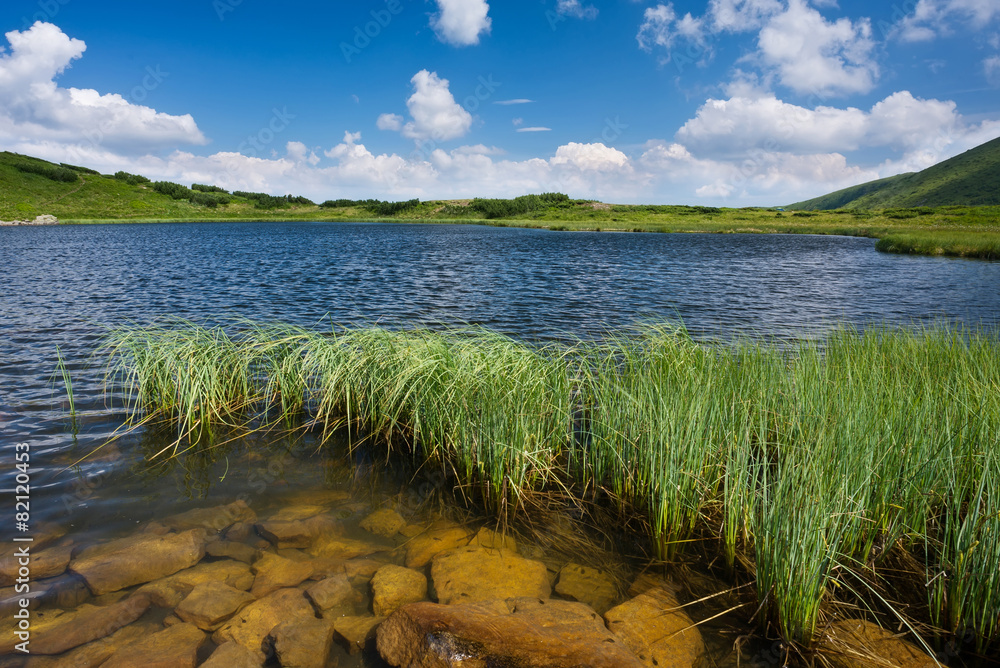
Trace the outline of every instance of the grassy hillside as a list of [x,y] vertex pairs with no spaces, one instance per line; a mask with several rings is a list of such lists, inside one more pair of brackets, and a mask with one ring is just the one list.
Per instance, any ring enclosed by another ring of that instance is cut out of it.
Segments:
[[920,172],[900,175],[849,188],[821,197],[790,205],[790,210],[868,209],[985,205],[1000,205],[1000,137]]

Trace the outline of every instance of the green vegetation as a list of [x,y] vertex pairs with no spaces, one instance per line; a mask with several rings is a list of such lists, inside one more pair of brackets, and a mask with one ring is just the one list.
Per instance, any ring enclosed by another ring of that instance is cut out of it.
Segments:
[[[843,607],[882,618],[886,625],[934,625],[940,641],[969,634],[979,652],[994,650],[1000,638],[1000,342],[995,335],[950,328],[839,330],[822,340],[781,346],[745,339],[711,346],[697,343],[681,327],[661,326],[610,336],[604,341],[532,346],[482,329],[393,331],[371,328],[321,333],[291,326],[243,324],[234,332],[182,323],[114,330],[107,341],[109,390],[132,406],[133,424],[164,420],[178,430],[174,451],[213,443],[224,431],[305,423],[348,432],[353,444],[383,445],[389,455],[412,457],[418,466],[437,464],[453,470],[465,495],[506,516],[520,514],[536,493],[552,492],[617,508],[624,518],[645,517],[650,547],[665,560],[698,550],[724,557],[735,584],[748,579],[756,584],[757,620],[803,649],[811,646],[820,621]],[[895,602],[899,591],[926,591],[924,604],[904,608]]]
[[814,210],[848,209],[867,210],[898,208],[985,205],[1000,206],[1000,137],[917,173],[908,173],[867,183],[789,206],[790,209]]
[[[224,221],[380,221],[442,223],[468,223],[578,231],[835,234],[885,239],[879,250],[995,259],[1000,238],[1000,206],[958,206],[785,212],[764,208],[733,209],[698,206],[650,205],[611,205],[589,200],[574,200],[559,192],[513,198],[437,201],[327,200],[317,206],[306,197],[237,191],[230,194],[215,185],[192,184],[191,188],[168,182],[149,183],[144,177],[120,171],[112,177],[99,175],[83,168],[58,165],[9,153],[0,153],[0,220],[28,218],[44,213],[57,216],[62,222],[85,223]],[[75,181],[52,180],[49,171]]]

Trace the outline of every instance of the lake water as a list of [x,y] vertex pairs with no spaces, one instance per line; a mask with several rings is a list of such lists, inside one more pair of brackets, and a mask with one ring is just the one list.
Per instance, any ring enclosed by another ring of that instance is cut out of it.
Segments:
[[[78,459],[106,441],[123,423],[125,413],[102,394],[101,365],[88,362],[107,326],[173,315],[205,323],[241,318],[312,325],[379,323],[394,326],[475,323],[526,339],[594,336],[644,320],[682,319],[697,336],[714,337],[746,332],[782,337],[819,335],[837,324],[908,323],[942,320],[994,328],[1000,318],[1000,263],[877,254],[873,240],[822,236],[578,233],[477,226],[304,223],[216,224],[0,228],[0,470],[6,499],[15,486],[14,444],[31,444],[32,524],[64,527],[81,544],[121,533],[164,514],[229,501],[251,488],[255,511],[280,506],[286,494],[305,488],[357,488],[358,472],[317,450],[314,438],[241,440],[232,450],[151,466],[145,457],[170,441],[151,432],[135,432],[77,465]],[[77,415],[71,419],[61,379],[54,378],[58,347],[72,375]],[[398,480],[369,485],[373,495],[398,491]],[[0,536],[6,545],[15,529],[5,521]]]

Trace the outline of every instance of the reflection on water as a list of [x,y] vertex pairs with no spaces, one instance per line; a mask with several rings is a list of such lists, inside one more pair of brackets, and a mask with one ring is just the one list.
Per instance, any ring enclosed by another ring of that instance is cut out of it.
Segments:
[[[815,236],[568,233],[469,226],[272,223],[9,228],[0,230],[5,285],[0,294],[0,448],[3,491],[14,490],[13,444],[31,444],[32,525],[64,528],[76,546],[131,533],[162,517],[193,508],[220,506],[242,498],[264,518],[288,504],[288,492],[340,489],[353,495],[334,511],[349,520],[407,489],[407,477],[375,479],[375,467],[348,466],[338,449],[322,449],[313,434],[286,438],[258,434],[211,451],[150,463],[146,456],[169,445],[172,437],[150,429],[129,434],[80,462],[119,429],[125,418],[120,400],[103,395],[100,365],[89,362],[106,325],[173,315],[205,323],[214,318],[270,320],[307,325],[375,322],[392,325],[476,323],[528,339],[595,335],[645,319],[681,318],[699,336],[724,336],[739,331],[781,336],[815,335],[837,323],[909,322],[939,319],[994,326],[1000,314],[1000,264],[876,254],[872,240]],[[61,379],[54,375],[58,344],[73,378],[76,415],[71,417]],[[14,528],[4,525],[0,537],[8,545]]]

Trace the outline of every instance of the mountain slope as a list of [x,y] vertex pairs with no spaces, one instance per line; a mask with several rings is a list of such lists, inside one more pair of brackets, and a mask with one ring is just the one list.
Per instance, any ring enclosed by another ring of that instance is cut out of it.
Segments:
[[919,172],[904,174],[859,185],[821,197],[793,204],[787,207],[794,210],[875,209],[964,205],[1000,205],[1000,137],[950,159]]

